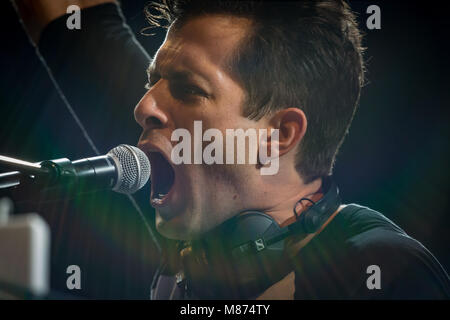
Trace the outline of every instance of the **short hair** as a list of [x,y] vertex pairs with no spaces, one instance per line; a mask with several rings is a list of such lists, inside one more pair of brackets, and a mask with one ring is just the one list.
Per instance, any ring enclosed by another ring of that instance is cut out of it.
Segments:
[[243,111],[245,116],[256,120],[284,108],[295,107],[302,109],[307,118],[308,128],[300,144],[296,158],[296,168],[306,183],[331,174],[337,153],[347,134],[359,102],[360,93],[364,80],[364,69],[362,36],[357,24],[355,15],[344,0],[316,0],[281,2],[253,1],[185,0],[164,0],[159,3],[152,2],[145,8],[146,17],[152,27],[168,27],[174,23],[178,25],[193,17],[211,14],[226,14],[250,19],[252,27],[245,38],[239,45],[230,61],[229,70],[243,87],[246,95]]

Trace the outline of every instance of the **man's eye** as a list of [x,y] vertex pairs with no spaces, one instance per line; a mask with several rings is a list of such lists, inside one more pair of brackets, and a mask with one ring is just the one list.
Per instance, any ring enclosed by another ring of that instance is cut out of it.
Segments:
[[193,85],[177,83],[171,85],[171,92],[174,98],[185,101],[192,99],[194,99],[197,97],[208,97],[208,96],[204,91],[197,87]]

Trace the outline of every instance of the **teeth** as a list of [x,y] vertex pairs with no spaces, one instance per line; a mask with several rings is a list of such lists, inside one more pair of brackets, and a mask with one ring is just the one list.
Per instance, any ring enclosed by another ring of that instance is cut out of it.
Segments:
[[169,193],[174,184],[174,171],[170,164],[164,157],[160,152],[154,152],[149,155],[150,162],[156,174],[152,177],[154,178],[151,182],[152,197],[151,202],[155,204],[162,204]]
[[161,200],[168,194],[159,193],[155,193],[153,197],[155,200]]
[[154,198],[153,198],[151,202],[153,202],[151,203],[157,205],[162,203],[162,199]]

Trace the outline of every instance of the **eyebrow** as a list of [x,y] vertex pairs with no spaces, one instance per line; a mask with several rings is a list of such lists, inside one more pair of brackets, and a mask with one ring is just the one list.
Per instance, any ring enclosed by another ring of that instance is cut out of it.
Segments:
[[[204,80],[207,84],[211,86],[212,84],[210,80],[204,75],[200,73],[195,72],[188,70],[176,70],[169,68],[167,72],[167,76],[170,80],[179,81],[186,81],[193,78],[197,76]],[[158,73],[158,69],[159,69],[157,65],[156,60],[153,60],[149,65],[146,71],[150,82],[151,77],[156,73]]]

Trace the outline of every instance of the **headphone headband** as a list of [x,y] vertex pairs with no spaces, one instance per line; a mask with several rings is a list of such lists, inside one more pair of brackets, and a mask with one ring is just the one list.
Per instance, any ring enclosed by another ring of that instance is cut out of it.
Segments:
[[260,293],[274,283],[282,279],[292,268],[291,262],[285,253],[285,239],[292,235],[311,234],[319,230],[328,219],[340,207],[340,199],[338,189],[331,177],[323,178],[322,188],[325,194],[319,201],[300,214],[297,221],[285,227],[281,227],[274,219],[265,213],[258,211],[248,211],[229,220],[200,239],[192,242],[189,250],[190,254],[183,257],[185,274],[188,285],[198,298],[248,298]]
[[[297,221],[285,227],[280,229],[274,234],[267,236],[263,236],[256,239],[248,241],[232,249],[232,254],[235,258],[249,254],[255,254],[280,241],[292,235],[307,234],[316,233],[329,218],[340,206],[340,198],[338,189],[331,177],[323,178],[323,183],[322,187],[325,191],[324,196],[317,202],[300,215]],[[301,198],[296,204],[307,198]],[[251,214],[258,213],[256,212],[248,212]]]

